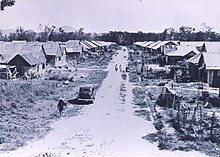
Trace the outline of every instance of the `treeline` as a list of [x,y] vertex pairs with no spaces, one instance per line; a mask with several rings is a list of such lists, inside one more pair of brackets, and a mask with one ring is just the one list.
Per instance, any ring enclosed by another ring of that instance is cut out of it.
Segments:
[[140,41],[155,41],[162,40],[160,41],[169,40],[189,41],[220,41],[220,34],[213,31],[212,30],[213,28],[205,24],[201,24],[203,25],[199,31],[195,31],[195,28],[187,26],[181,26],[178,31],[173,28],[168,28],[163,31],[164,32],[158,33],[150,33],[136,32],[138,33],[123,32],[111,31],[107,33],[104,33],[99,36],[98,36],[100,40],[109,40],[124,45],[129,45],[135,42]]
[[59,41],[64,42],[70,40],[99,40],[106,41],[115,42],[122,45],[130,45],[137,41],[155,41],[162,40],[160,41],[168,40],[191,41],[220,41],[220,34],[212,31],[213,28],[202,23],[200,31],[195,31],[194,27],[184,26],[180,27],[178,31],[173,28],[166,28],[163,32],[159,33],[149,33],[139,32],[135,33],[127,32],[115,31],[111,31],[107,33],[85,33],[83,27],[75,31],[69,32],[65,32],[61,27],[55,30],[56,26],[43,26],[40,32],[36,32],[31,30],[26,30],[22,27],[18,27],[14,32],[7,35],[3,35],[0,31],[0,40],[3,41],[21,40],[32,41],[46,42],[47,41]]
[[44,42],[51,41],[59,41],[64,42],[70,40],[90,40],[94,39],[95,33],[84,33],[83,28],[80,28],[79,30],[71,32],[66,32],[60,28],[57,30],[54,29],[57,27],[53,26],[43,26],[43,27],[40,32],[36,32],[32,30],[26,30],[22,27],[18,27],[15,31],[15,32],[4,35],[0,32],[0,41],[5,41],[22,40],[29,41],[27,42],[34,41]]

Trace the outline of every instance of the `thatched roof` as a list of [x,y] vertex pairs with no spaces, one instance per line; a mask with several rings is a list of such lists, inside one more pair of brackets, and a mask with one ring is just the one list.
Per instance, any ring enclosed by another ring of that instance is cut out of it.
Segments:
[[77,53],[81,53],[82,51],[82,45],[81,45],[79,40],[70,40],[66,42],[66,49],[65,49],[67,54]]
[[17,55],[19,55],[23,57],[30,65],[35,65],[43,63],[46,63],[46,60],[45,55],[42,48],[42,44],[37,42],[23,43],[4,42],[1,42],[0,45],[0,64],[6,64]]
[[61,57],[62,55],[61,47],[60,47],[59,43],[55,42],[47,42],[43,44],[44,52],[45,50],[46,55],[53,56]]

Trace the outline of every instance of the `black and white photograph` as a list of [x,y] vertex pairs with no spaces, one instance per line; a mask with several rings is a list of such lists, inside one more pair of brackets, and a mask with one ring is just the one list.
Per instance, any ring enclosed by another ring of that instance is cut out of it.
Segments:
[[220,0],[215,0],[0,0],[0,157],[220,157]]

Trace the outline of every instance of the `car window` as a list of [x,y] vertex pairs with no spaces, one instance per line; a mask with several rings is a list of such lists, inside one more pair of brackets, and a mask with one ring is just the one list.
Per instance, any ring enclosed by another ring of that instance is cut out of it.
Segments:
[[81,87],[80,92],[86,93],[90,93],[91,91],[91,89],[89,88],[82,88]]

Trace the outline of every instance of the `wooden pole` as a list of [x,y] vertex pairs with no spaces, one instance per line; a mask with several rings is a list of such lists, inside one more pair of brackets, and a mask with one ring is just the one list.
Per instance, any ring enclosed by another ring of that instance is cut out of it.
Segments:
[[198,102],[197,105],[194,109],[194,111],[191,121],[190,125],[191,127],[195,119],[198,106]]
[[211,123],[211,126],[210,137],[212,140],[213,134],[213,128],[214,122],[215,112],[213,112]]
[[179,104],[178,111],[178,115],[177,120],[178,118],[178,124],[180,124],[180,112],[181,106]]
[[172,108],[175,109],[175,100],[176,94],[174,94],[173,103],[172,104]]
[[202,107],[201,105],[200,108],[200,123],[199,121],[200,125],[200,129],[202,129],[203,114]]

